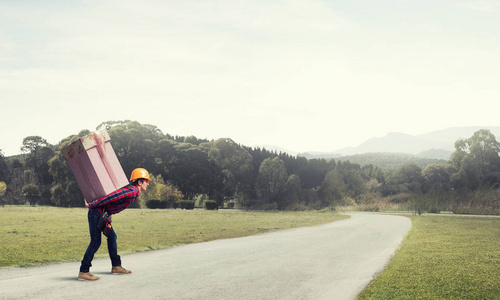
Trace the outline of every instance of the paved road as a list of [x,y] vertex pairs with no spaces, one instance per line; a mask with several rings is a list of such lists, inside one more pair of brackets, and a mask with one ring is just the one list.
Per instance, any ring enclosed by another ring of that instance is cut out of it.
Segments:
[[122,263],[134,273],[130,275],[111,275],[109,259],[95,260],[92,272],[102,278],[95,282],[80,281],[76,279],[79,263],[75,262],[38,267],[6,269],[0,270],[0,299],[232,299],[352,299],[383,269],[411,226],[410,220],[404,217],[373,214],[352,214],[350,219],[319,226],[273,232],[249,237],[215,241],[123,256]]

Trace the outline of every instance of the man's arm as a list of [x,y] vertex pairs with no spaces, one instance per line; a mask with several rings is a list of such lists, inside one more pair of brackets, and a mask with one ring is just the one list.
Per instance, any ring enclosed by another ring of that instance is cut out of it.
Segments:
[[119,198],[120,196],[119,190],[117,190],[101,198],[95,200],[89,203],[86,201],[87,204],[86,205],[89,209],[99,207],[104,206],[109,203],[115,200],[115,198]]
[[99,199],[97,199],[89,203],[87,207],[90,208],[102,207],[114,202],[125,197],[129,197],[131,193],[130,189],[125,187],[124,187],[109,194]]

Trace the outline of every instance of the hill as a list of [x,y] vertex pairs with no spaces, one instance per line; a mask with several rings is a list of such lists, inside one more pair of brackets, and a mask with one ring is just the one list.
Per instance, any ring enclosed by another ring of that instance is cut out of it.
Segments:
[[362,166],[366,165],[370,165],[376,166],[380,168],[385,171],[392,171],[396,169],[402,165],[406,163],[413,162],[419,167],[423,170],[426,166],[430,164],[441,163],[445,163],[448,161],[444,159],[438,159],[424,158],[416,156],[411,154],[403,153],[365,153],[361,154],[357,154],[348,156],[344,156],[334,159],[337,161],[347,161],[358,164]]
[[[403,133],[394,132],[380,138],[376,137],[368,140],[356,147],[351,147],[345,148],[326,154],[321,154],[325,157],[344,156],[349,156],[366,153],[405,153],[414,155],[420,158],[441,159],[448,160],[455,149],[454,146],[456,141],[460,139],[470,138],[475,132],[481,129],[489,129],[497,138],[497,142],[500,135],[500,126],[494,127],[488,127],[475,126],[471,127],[455,127],[431,132],[419,135],[411,135]],[[318,158],[321,156],[316,156],[313,158]]]

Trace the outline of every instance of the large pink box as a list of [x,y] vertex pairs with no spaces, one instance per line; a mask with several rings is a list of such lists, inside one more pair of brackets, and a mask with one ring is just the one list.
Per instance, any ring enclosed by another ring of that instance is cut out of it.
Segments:
[[85,199],[89,202],[102,197],[130,183],[129,182],[110,143],[110,138],[106,130],[102,129],[80,138],[61,150],[63,156],[70,166]]

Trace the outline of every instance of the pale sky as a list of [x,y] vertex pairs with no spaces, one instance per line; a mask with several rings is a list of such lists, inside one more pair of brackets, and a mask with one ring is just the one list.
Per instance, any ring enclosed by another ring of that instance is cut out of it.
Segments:
[[181,1],[150,0],[130,1],[0,0],[0,101],[1,107],[0,148],[6,156],[20,153],[23,138],[33,135],[41,136],[53,144],[83,129],[94,130],[102,121],[129,120],[155,125],[165,133],[211,139],[228,137],[245,146],[276,145],[292,152],[331,151],[350,146],[357,146],[369,138],[385,136],[388,132],[401,132],[414,135],[457,126],[500,126],[500,0],[409,0],[265,1],[261,0]]

